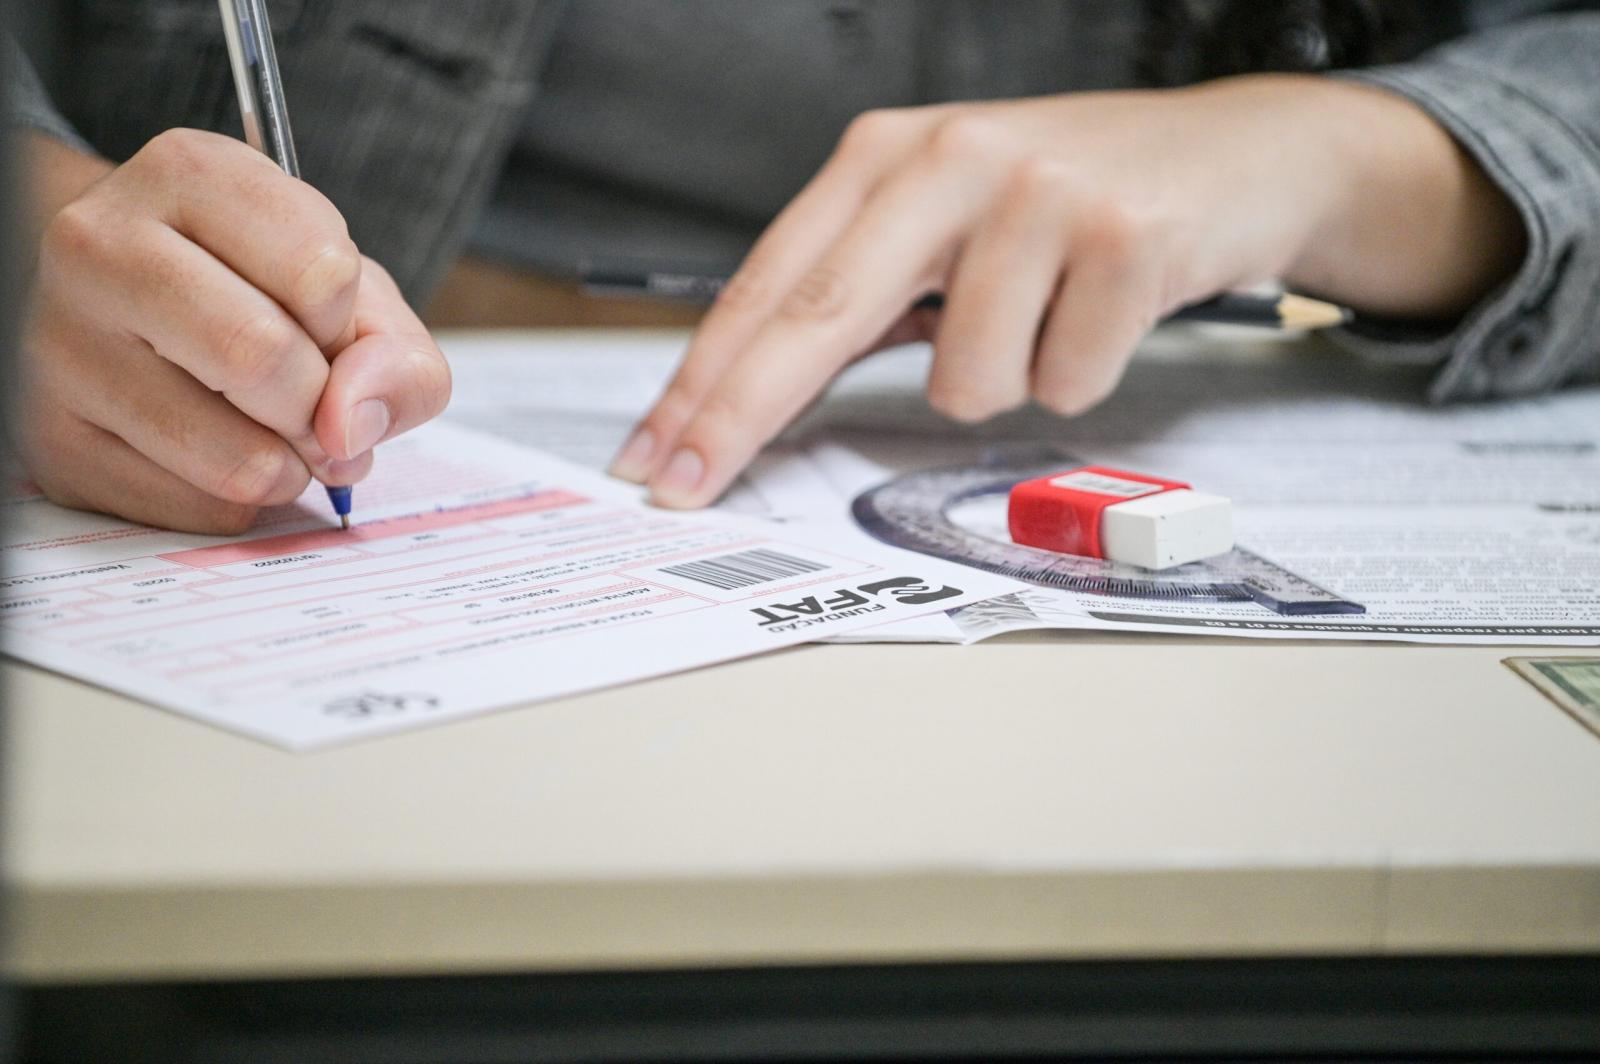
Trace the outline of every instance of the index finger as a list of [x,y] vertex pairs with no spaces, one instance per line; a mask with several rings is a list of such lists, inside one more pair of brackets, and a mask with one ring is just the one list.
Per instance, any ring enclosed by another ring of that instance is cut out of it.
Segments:
[[611,465],[612,475],[642,483],[659,467],[697,407],[708,397],[716,382],[778,308],[782,300],[848,226],[870,194],[877,179],[913,148],[933,117],[933,108],[916,112],[890,111],[867,112],[853,121],[832,157],[766,229],[698,326],[683,361],[668,386]]
[[353,337],[352,315],[362,262],[342,215],[328,199],[308,184],[284,173],[267,156],[232,138],[203,131],[172,129],[151,140],[127,165],[138,175],[150,175],[160,194],[155,198],[156,212],[164,222],[210,252],[242,278],[282,306],[324,352],[338,349]]
[[906,169],[877,192],[835,246],[790,290],[744,352],[710,389],[681,432],[672,455],[649,482],[653,502],[674,508],[704,506],[715,499],[762,446],[780,431],[845,365],[903,315],[910,301],[937,282],[956,235],[965,229],[980,197],[972,195],[976,175],[969,166],[934,164]]

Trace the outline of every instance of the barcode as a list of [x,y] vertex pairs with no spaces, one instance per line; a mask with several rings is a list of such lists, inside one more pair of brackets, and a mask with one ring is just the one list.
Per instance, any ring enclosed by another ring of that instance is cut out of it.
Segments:
[[661,567],[660,571],[724,590],[736,590],[789,577],[826,570],[829,566],[766,549],[755,549],[669,566]]

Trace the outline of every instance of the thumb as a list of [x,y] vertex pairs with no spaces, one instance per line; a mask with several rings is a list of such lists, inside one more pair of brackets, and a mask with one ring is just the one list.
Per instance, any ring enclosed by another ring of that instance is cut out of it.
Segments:
[[410,430],[438,415],[448,403],[451,387],[451,373],[443,355],[386,270],[370,259],[365,259],[354,315],[355,339],[332,356],[328,379],[312,423],[318,441],[334,458],[346,461],[365,455],[378,443]]
[[373,333],[362,336],[335,356],[330,369],[330,376],[313,420],[317,439],[332,457],[346,461],[364,455],[379,443],[425,423],[443,410],[450,394],[450,372],[442,353],[425,332],[413,335]]

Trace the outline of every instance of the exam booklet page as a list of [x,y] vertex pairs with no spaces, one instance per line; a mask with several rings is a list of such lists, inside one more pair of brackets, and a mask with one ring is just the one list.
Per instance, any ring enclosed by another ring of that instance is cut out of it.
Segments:
[[654,676],[942,610],[1017,589],[1011,580],[860,540],[717,513],[677,514],[645,506],[635,490],[545,454],[453,426],[433,425],[383,446],[375,473],[356,490],[356,528],[340,531],[317,484],[294,505],[266,511],[251,534],[231,539],[172,533],[57,507],[35,495],[10,497],[0,618],[8,654],[288,748],[311,747]]
[[[847,516],[860,493],[919,469],[961,469],[1036,450],[1041,439],[1060,452],[1059,466],[1094,463],[1177,478],[1232,499],[1238,553],[1157,574],[1102,562],[1074,587],[1033,585],[1013,596],[950,611],[962,641],[1035,628],[1093,628],[1275,638],[1572,646],[1600,645],[1600,388],[1491,403],[1435,406],[1386,382],[1381,368],[1312,360],[1284,365],[1188,366],[1180,362],[1138,367],[1138,376],[1155,384],[1125,388],[1104,410],[1040,433],[1037,418],[999,425],[982,440],[921,440],[912,448],[889,432],[833,429],[806,453],[838,487],[837,512]],[[930,498],[926,508],[987,543],[1009,542],[1003,492],[968,499]],[[1218,594],[1219,588],[1263,579],[1314,584],[1335,599],[1334,608],[1284,609],[1268,597]],[[906,627],[925,631],[932,622],[923,617]]]
[[[1129,397],[1163,432],[1100,442],[1078,436],[1067,449],[1127,468],[1165,471],[1233,500],[1237,543],[1253,555],[1333,593],[1359,611],[1286,614],[1254,600],[1219,601],[1179,594],[1114,595],[1032,589],[1023,596],[1042,617],[1063,607],[1115,628],[1239,636],[1455,643],[1590,646],[1600,643],[1600,388],[1582,388],[1518,400],[1442,406],[1367,390],[1350,397],[1348,383],[1316,380],[1336,367],[1294,367],[1316,384],[1245,402],[1243,390],[1212,398],[1205,410],[1174,415],[1170,398],[1149,395]],[[988,633],[982,609],[956,616],[972,634]],[[1225,560],[1188,567],[1201,579]],[[991,527],[996,515],[973,512],[970,521]]]

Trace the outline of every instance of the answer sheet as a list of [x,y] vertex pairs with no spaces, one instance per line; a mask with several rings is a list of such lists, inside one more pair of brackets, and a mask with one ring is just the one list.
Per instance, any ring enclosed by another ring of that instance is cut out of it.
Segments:
[[8,654],[290,748],[304,748],[407,728],[709,664],[976,600],[1016,587],[1008,580],[818,529],[797,535],[771,523],[714,513],[676,514],[644,506],[635,490],[545,454],[454,427],[434,424],[382,447],[373,476],[356,491],[356,527],[339,531],[320,487],[314,485],[297,504],[268,511],[250,535],[233,539],[177,534],[62,509],[34,496],[8,502],[5,576],[0,581],[0,630]]
[[[921,394],[930,356],[922,344],[862,360],[736,484],[725,505],[749,513],[861,536],[849,510],[856,494],[902,472],[974,465],[999,454],[1050,444],[1072,459],[1178,478],[1233,499],[1239,544],[1365,608],[1361,614],[1283,616],[1253,602],[1217,602],[1171,596],[1136,598],[1035,587],[993,602],[836,636],[836,641],[969,641],[1008,631],[1043,628],[1121,629],[1262,637],[1565,645],[1600,645],[1600,389],[1593,386],[1522,400],[1434,407],[1423,398],[1430,370],[1364,363],[1315,342],[1284,358],[1284,343],[1242,330],[1171,328],[1148,340],[1116,396],[1075,420],[1026,409],[977,427],[955,425],[930,412]],[[619,342],[597,338],[528,352],[491,340],[451,344],[459,388],[451,413],[531,442],[565,449],[580,461],[604,462],[668,378],[679,352],[671,340]],[[992,539],[1005,540],[1003,496],[954,507],[957,523]],[[547,398],[555,380],[559,410]]]

